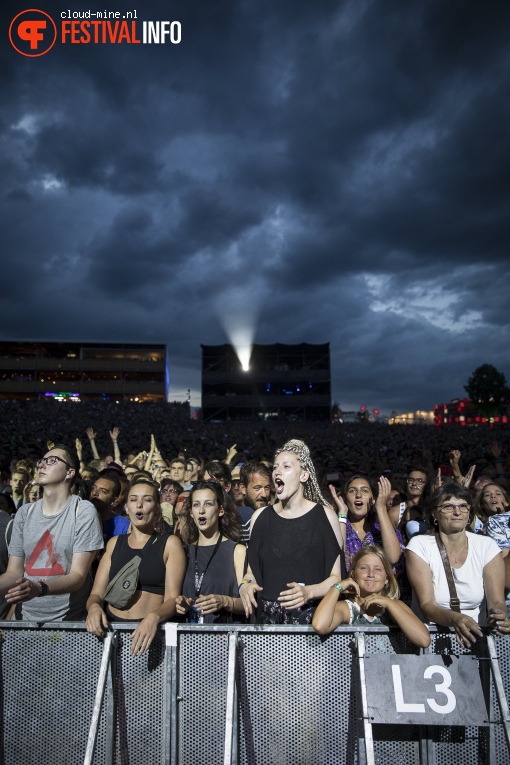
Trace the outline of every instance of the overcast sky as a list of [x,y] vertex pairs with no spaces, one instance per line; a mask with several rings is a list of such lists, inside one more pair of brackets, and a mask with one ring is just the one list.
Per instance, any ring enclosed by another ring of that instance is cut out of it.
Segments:
[[0,332],[2,339],[167,342],[175,397],[192,388],[192,404],[199,404],[201,344],[225,343],[233,329],[253,335],[257,343],[331,343],[333,398],[346,410],[365,404],[387,412],[426,408],[460,395],[470,372],[483,363],[492,363],[510,378],[509,245],[510,213],[510,2],[454,0],[205,0],[103,0],[37,0],[60,25],[60,10],[137,10],[139,29],[142,20],[180,20],[183,38],[179,45],[62,45],[59,41],[44,57],[26,58],[7,43],[11,18],[32,4],[3,0],[1,14],[0,166],[2,277]]

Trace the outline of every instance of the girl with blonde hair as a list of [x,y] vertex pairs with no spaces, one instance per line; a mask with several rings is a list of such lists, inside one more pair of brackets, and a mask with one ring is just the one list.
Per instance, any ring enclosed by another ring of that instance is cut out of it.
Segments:
[[388,557],[380,547],[366,544],[353,558],[349,578],[332,586],[317,608],[311,624],[320,635],[328,634],[342,624],[397,624],[412,643],[425,648],[430,644],[430,636],[426,627],[407,605],[399,600],[399,588]]

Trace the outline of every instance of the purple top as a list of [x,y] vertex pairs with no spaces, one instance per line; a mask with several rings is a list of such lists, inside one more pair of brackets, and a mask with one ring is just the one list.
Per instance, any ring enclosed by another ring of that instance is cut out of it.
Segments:
[[[350,522],[347,518],[346,530],[345,553],[345,564],[347,572],[350,570],[352,559],[357,552],[364,546],[371,545],[377,545],[383,548],[380,525],[376,522],[372,524],[362,542]],[[394,529],[402,551],[405,547],[401,534],[398,529]]]

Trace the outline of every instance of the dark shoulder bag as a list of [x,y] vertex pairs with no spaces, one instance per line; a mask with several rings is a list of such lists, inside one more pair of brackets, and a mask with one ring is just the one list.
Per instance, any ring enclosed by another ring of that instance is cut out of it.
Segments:
[[138,587],[139,575],[139,569],[145,549],[152,546],[158,537],[155,534],[151,542],[147,542],[143,549],[121,568],[109,583],[104,593],[103,600],[108,602],[112,606],[118,609],[122,609],[127,607],[132,599]]

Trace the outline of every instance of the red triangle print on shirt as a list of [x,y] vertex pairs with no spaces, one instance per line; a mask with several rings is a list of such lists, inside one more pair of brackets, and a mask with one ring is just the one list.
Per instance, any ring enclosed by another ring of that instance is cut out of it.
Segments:
[[[51,576],[64,575],[65,573],[61,565],[54,554],[53,547],[53,540],[50,533],[47,529],[41,537],[25,565],[26,573],[32,576]],[[46,567],[34,567],[38,562],[43,564],[43,560],[39,561],[45,551],[47,551]]]

